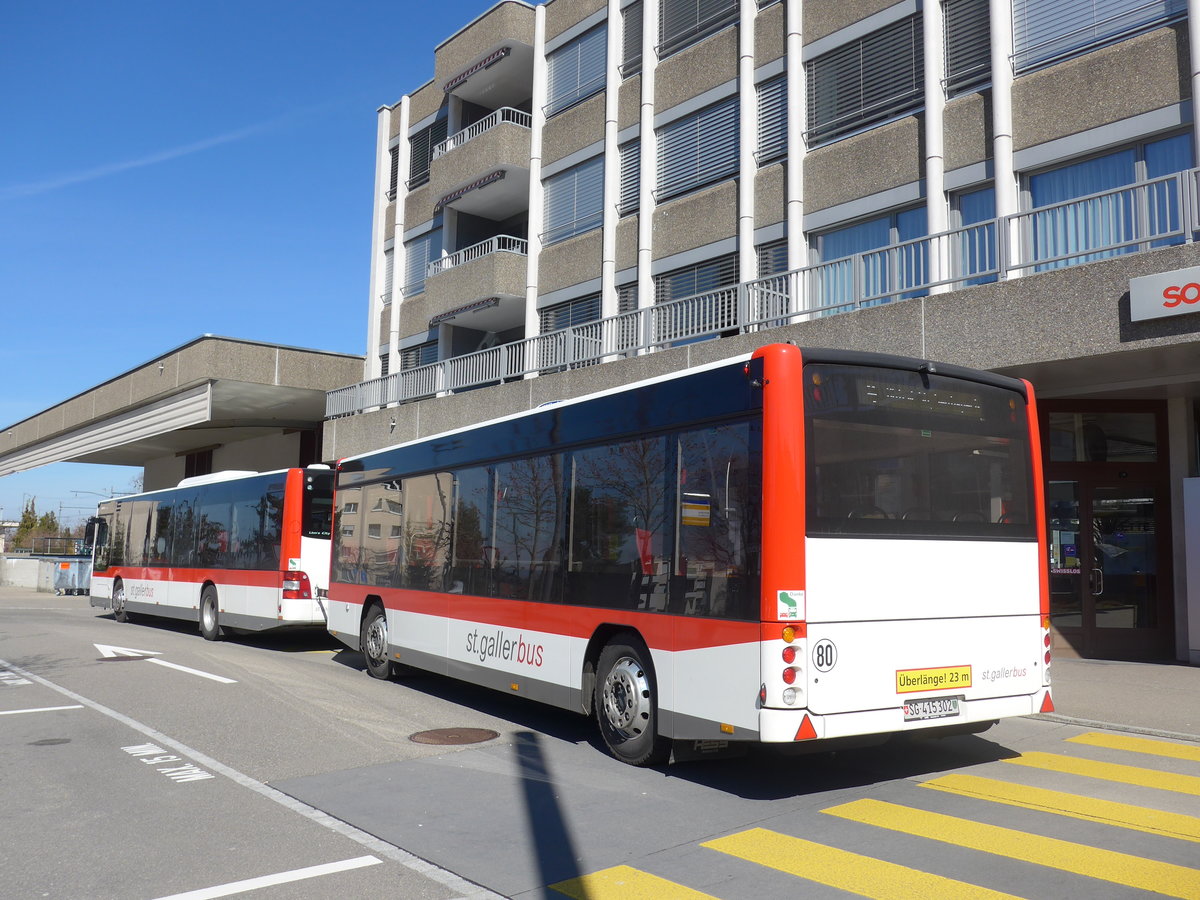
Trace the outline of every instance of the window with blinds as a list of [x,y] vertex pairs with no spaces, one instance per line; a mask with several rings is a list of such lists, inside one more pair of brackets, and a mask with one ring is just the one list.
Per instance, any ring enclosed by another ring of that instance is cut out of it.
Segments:
[[421,366],[438,362],[438,341],[429,341],[400,351],[400,366],[402,372]]
[[603,191],[603,156],[597,156],[544,181],[544,222],[546,230],[541,236],[545,244],[555,243],[597,227],[602,223]]
[[638,308],[638,283],[634,281],[617,286],[618,308],[618,314],[632,312]]
[[592,29],[549,54],[547,58],[547,103],[545,110],[547,116],[551,116],[604,89],[606,77],[606,53],[607,29],[603,24]]
[[660,0],[659,11],[659,44],[656,48],[660,58],[677,51],[697,42],[736,21],[739,14],[739,0]]
[[597,293],[561,303],[539,310],[539,333],[543,334],[598,320],[601,307],[600,294]]
[[761,166],[786,155],[787,149],[787,100],[786,77],[782,75],[759,84],[757,89],[758,113],[758,144],[756,152],[757,163]]
[[619,70],[625,78],[640,72],[642,56],[643,0],[635,0],[622,10],[622,23],[623,27],[622,40],[622,62]]
[[447,138],[447,121],[445,117],[440,117],[432,124],[412,135],[409,140],[411,151],[409,175],[406,187],[413,189],[427,183],[429,179],[429,170],[433,148]]
[[1052,0],[1013,0],[1014,68],[1019,72],[1073,55],[1095,46],[1121,39],[1186,15],[1187,0]]
[[737,174],[739,149],[738,98],[734,96],[670,123],[658,130],[657,190],[656,198],[660,202],[721,179]]
[[618,206],[618,213],[623,216],[637,211],[639,207],[640,177],[640,139],[635,139],[620,146],[619,151],[620,175]]
[[380,354],[378,358],[380,365],[380,377],[384,377],[388,375],[390,370],[390,354]]
[[394,249],[389,249],[384,251],[384,270],[382,283],[379,286],[382,300],[385,304],[391,302],[393,289],[394,267]]
[[945,54],[945,71],[944,86],[948,97],[974,90],[990,80],[990,28],[988,0],[944,0],[943,11]]
[[760,278],[783,273],[788,270],[787,266],[788,250],[786,237],[777,240],[759,245],[756,249],[757,261],[757,273]]
[[441,255],[441,229],[438,228],[405,243],[405,270],[402,291],[404,297],[410,297],[422,293],[425,288],[426,269],[429,262]]
[[738,258],[735,252],[714,259],[666,272],[655,277],[655,303],[664,303],[704,293],[726,287],[738,285]]
[[395,200],[397,195],[399,167],[399,147],[393,147],[389,149],[390,159],[390,164],[389,187],[387,193],[387,199],[391,201]]
[[894,23],[809,61],[806,65],[808,92],[808,146],[835,140],[848,134],[919,109],[923,103],[923,60],[921,15],[917,14]]

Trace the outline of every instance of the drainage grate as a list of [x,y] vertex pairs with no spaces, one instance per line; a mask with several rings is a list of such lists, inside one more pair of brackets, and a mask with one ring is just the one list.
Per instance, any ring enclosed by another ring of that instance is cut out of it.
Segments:
[[416,733],[410,736],[410,740],[417,743],[439,745],[455,745],[476,743],[490,740],[498,737],[498,732],[492,730],[479,728],[445,728],[424,731]]

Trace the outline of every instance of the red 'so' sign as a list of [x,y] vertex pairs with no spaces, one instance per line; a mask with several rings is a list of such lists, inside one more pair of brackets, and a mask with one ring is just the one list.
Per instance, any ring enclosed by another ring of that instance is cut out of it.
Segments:
[[1200,302],[1200,283],[1193,282],[1182,286],[1170,286],[1163,291],[1164,302],[1163,307],[1172,308],[1185,303],[1190,305]]

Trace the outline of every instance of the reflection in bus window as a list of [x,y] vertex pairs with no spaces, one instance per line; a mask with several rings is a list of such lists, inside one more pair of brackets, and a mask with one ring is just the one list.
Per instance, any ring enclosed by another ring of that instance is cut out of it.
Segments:
[[450,518],[453,480],[450,473],[441,472],[428,475],[404,479],[403,549],[403,587],[413,589],[442,591],[449,559],[451,528]]
[[665,545],[667,523],[666,482],[668,441],[663,436],[586,449],[572,455],[571,517],[567,587],[569,601],[575,604],[666,611],[670,564]]
[[678,444],[678,556],[676,566],[678,587],[672,599],[673,610],[688,615],[751,619],[758,617],[758,538],[761,507],[760,424],[756,421],[715,426],[681,434]]
[[359,547],[362,583],[383,586],[399,585],[399,574],[403,565],[403,547],[402,543],[404,495],[397,480],[374,484],[362,490],[360,516],[349,516],[355,520],[356,534],[352,539]]
[[564,518],[561,500],[563,483],[563,454],[552,454],[499,464],[495,467],[496,483],[495,543],[496,573],[495,595],[505,598],[556,601],[561,598],[560,571]]
[[491,573],[495,562],[492,505],[494,495],[490,469],[481,467],[461,470],[455,473],[455,510],[453,519],[454,535],[447,589],[450,593],[484,596],[492,594]]

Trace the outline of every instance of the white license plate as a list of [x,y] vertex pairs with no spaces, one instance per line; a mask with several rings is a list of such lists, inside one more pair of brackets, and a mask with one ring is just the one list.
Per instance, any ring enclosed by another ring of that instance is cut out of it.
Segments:
[[913,721],[955,716],[960,715],[960,697],[948,697],[917,699],[911,700],[903,704],[904,721]]

